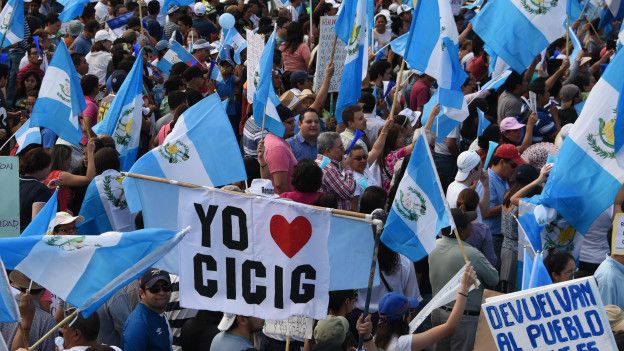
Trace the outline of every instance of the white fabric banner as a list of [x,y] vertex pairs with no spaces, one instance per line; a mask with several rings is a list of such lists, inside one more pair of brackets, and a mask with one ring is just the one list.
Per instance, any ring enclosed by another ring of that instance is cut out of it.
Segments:
[[179,224],[184,227],[191,226],[191,233],[180,243],[180,287],[181,303],[182,307],[225,312],[278,320],[294,315],[308,316],[317,319],[326,319],[330,276],[327,241],[329,232],[330,212],[295,203],[260,197],[243,197],[212,190],[200,191],[187,189],[180,197],[193,206],[196,211],[180,211]]

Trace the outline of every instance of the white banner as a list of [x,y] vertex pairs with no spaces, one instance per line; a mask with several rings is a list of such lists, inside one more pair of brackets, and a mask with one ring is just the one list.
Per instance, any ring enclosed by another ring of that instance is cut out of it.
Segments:
[[541,350],[580,351],[617,350],[614,339],[595,280],[593,276],[490,298],[482,306],[498,350],[526,350],[537,351]]
[[192,231],[180,244],[180,285],[181,307],[228,312],[242,315],[278,320],[294,315],[308,316],[317,319],[326,319],[330,278],[328,246],[330,211],[318,209],[296,203],[260,197],[237,196],[213,190],[200,191],[188,189],[179,196],[194,205],[195,211],[182,211],[178,222],[183,226],[190,226]]
[[284,320],[266,320],[263,328],[263,332],[265,335],[282,337],[290,337],[302,342],[306,339],[312,339],[313,335],[314,321],[312,318],[300,316],[292,316]]
[[[317,93],[321,85],[330,60],[334,39],[336,38],[335,31],[335,24],[338,16],[322,16],[320,20],[320,25],[319,44],[317,49],[316,66],[313,89]],[[331,80],[329,88],[329,92],[338,92],[340,85],[343,67],[346,57],[346,49],[343,41],[337,40],[334,57],[334,73]]]
[[253,98],[255,91],[256,84],[259,78],[259,74],[257,70],[259,62],[259,60],[265,45],[262,35],[257,34],[250,30],[246,29],[247,51],[247,59],[246,63],[247,69],[247,99],[250,104],[253,102]]

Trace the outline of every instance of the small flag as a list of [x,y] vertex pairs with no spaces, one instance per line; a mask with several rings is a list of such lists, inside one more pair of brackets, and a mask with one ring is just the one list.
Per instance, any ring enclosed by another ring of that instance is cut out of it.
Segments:
[[58,189],[56,189],[50,198],[44,206],[30,223],[23,231],[20,236],[34,236],[51,234],[53,229],[50,225],[52,221],[55,217],[57,212],[58,206]]
[[24,0],[9,0],[0,12],[0,16],[2,23],[0,33],[0,38],[1,48],[6,48],[14,44],[21,42],[24,38]]
[[159,70],[165,74],[168,75],[173,65],[179,62],[183,62],[190,66],[191,66],[195,60],[193,56],[181,45],[174,40],[170,45],[169,49],[163,56],[156,65]]
[[31,120],[29,119],[24,122],[24,123],[17,131],[15,134],[15,138],[18,145],[18,150],[17,148],[16,154],[18,154],[29,145],[34,144],[42,144],[42,140],[40,131],[40,127],[31,127]]
[[477,108],[478,119],[477,136],[482,136],[484,131],[491,123],[485,116],[483,112],[479,109]]
[[116,231],[125,232],[135,230],[134,220],[134,216],[129,210],[122,185],[124,176],[116,170],[109,169],[94,178],[88,186],[80,211],[80,215],[84,217],[84,221],[79,225],[80,234],[90,235],[103,233],[109,231]]

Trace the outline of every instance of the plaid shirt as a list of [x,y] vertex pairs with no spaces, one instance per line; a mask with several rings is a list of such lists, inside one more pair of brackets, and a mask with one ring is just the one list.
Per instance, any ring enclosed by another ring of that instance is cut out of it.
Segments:
[[321,192],[328,194],[335,194],[338,198],[338,209],[351,210],[351,199],[353,198],[356,185],[352,171],[348,169],[342,170],[339,162],[330,159],[322,155],[318,155],[316,161],[323,172],[323,177],[322,181]]

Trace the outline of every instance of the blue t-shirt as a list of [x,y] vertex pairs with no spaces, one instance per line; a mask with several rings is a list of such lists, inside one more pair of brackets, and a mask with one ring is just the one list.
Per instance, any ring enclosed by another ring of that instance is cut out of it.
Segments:
[[[489,187],[490,199],[489,204],[490,208],[502,205],[505,193],[509,188],[508,182],[499,177],[491,168],[488,169],[489,179]],[[483,223],[488,226],[493,236],[502,235],[501,224],[501,215],[500,213],[493,217],[483,219]],[[479,181],[476,191],[481,196],[483,192],[483,186]]]
[[533,143],[536,143],[544,141],[544,139],[549,137],[556,132],[556,125],[554,121],[550,112],[542,108],[537,108],[537,115],[538,121],[534,127],[533,131],[532,140]]
[[153,311],[140,302],[129,316],[124,326],[123,337],[123,350],[128,351],[172,351],[172,335],[167,321],[164,316]]
[[210,351],[219,351],[223,350],[234,351],[242,351],[253,347],[253,345],[249,339],[227,332],[221,332],[216,335],[211,344]]
[[88,39],[83,36],[83,34],[78,35],[75,39],[70,47],[70,51],[73,53],[77,53],[83,55],[87,55],[91,49],[92,43],[91,39]]

